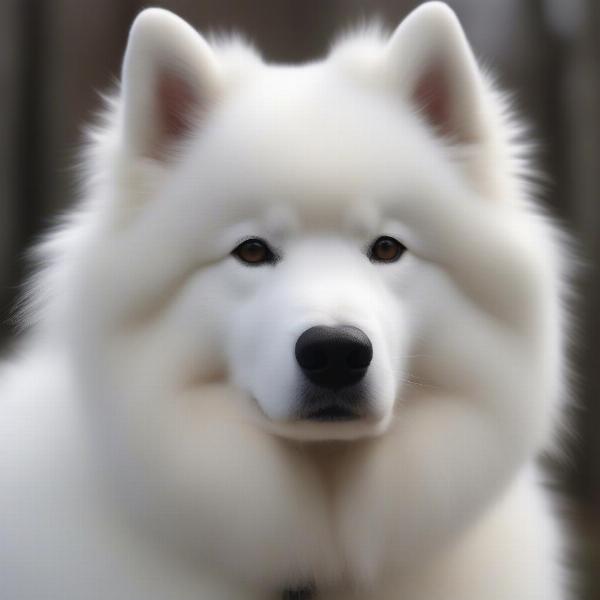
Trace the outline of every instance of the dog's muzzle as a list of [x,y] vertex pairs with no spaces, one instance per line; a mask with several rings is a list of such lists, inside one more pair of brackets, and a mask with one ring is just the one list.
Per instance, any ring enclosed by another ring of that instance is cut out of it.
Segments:
[[364,415],[366,401],[359,384],[367,372],[373,356],[372,345],[367,335],[361,329],[351,326],[328,327],[324,326],[315,326],[302,333],[296,342],[295,349],[296,360],[309,384],[305,386],[300,409],[300,416],[305,419],[326,421],[356,419]]

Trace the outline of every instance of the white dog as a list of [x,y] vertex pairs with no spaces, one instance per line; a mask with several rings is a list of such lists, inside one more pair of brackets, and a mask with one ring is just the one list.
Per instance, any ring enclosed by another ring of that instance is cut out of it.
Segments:
[[240,39],[207,41],[183,21],[162,9],[146,9],[134,22],[125,56],[120,93],[111,101],[106,121],[93,132],[83,163],[82,205],[37,251],[44,264],[30,288],[26,316],[31,325],[14,359],[3,366],[0,413],[0,575],[2,600],[259,600],[288,598],[402,600],[564,600],[563,542],[535,465],[536,457],[552,444],[563,398],[563,253],[557,232],[533,202],[519,131],[500,96],[479,69],[454,13],[435,1],[416,9],[390,37],[372,27],[338,40],[325,60],[298,66],[269,65]]

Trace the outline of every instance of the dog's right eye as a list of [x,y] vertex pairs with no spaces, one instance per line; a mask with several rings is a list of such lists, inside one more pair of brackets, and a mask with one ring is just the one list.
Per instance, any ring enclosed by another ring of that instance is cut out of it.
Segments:
[[251,238],[239,244],[232,252],[232,254],[245,264],[254,266],[264,264],[274,264],[278,260],[276,256],[264,240],[257,238]]
[[402,255],[406,251],[406,247],[396,239],[389,236],[382,236],[377,238],[369,250],[368,255],[371,261],[374,262],[388,263],[397,261]]

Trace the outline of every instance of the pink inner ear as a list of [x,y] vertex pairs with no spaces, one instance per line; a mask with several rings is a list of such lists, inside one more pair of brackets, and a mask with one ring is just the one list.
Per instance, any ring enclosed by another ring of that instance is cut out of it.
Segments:
[[197,106],[199,100],[187,81],[182,77],[174,73],[164,72],[159,77],[157,93],[158,115],[161,131],[159,146],[175,141],[183,137],[190,129],[194,110]]
[[432,68],[420,79],[416,87],[413,95],[413,99],[417,106],[422,110],[428,121],[440,134],[445,135],[455,133],[451,119],[450,94],[446,75],[441,68]]

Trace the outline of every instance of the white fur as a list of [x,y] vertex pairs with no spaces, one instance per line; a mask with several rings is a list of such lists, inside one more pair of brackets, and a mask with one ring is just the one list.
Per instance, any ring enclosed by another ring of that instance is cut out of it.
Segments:
[[[534,461],[552,442],[563,399],[563,253],[555,229],[534,205],[519,133],[498,93],[480,72],[453,12],[436,1],[412,12],[392,37],[370,30],[345,36],[325,60],[297,67],[269,65],[239,40],[208,43],[177,17],[158,8],[144,11],[134,23],[124,64],[122,87],[83,159],[82,206],[36,251],[45,264],[31,286],[27,316],[32,322],[16,357],[3,368],[0,418],[0,578],[6,600],[157,599],[276,599],[283,589],[315,581],[318,599],[487,600],[565,600],[561,538]],[[291,421],[300,374],[292,356],[295,339],[310,325],[352,324],[366,331],[375,353],[367,375],[373,409],[369,419],[341,424]],[[283,256],[275,266],[246,267],[229,252],[248,235],[266,238]],[[409,249],[396,264],[374,264],[365,255],[366,246],[382,234],[398,237]],[[433,73],[433,104],[418,102],[418,84]],[[179,115],[169,93],[192,100]],[[161,97],[161,76],[175,85]]]

